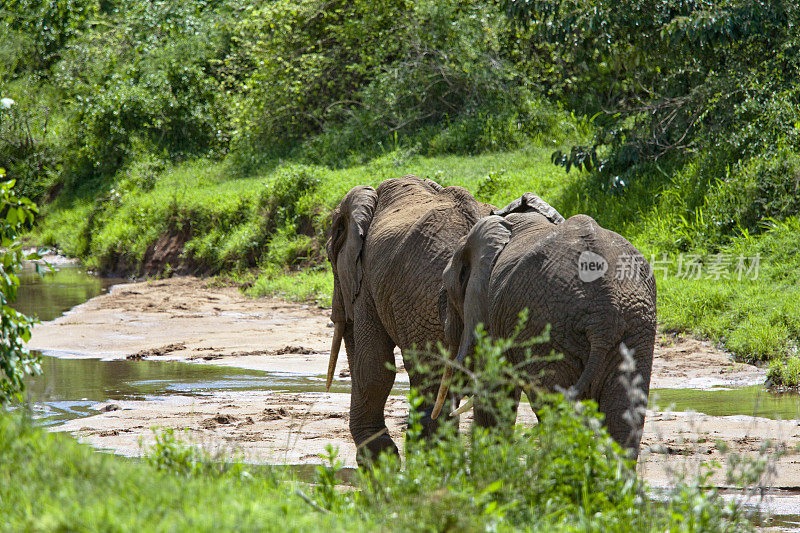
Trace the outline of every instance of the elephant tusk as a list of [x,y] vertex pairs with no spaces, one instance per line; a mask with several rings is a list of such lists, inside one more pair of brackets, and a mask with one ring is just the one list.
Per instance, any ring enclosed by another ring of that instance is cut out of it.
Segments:
[[345,322],[337,322],[335,325],[334,334],[332,342],[326,384],[326,391],[329,391],[331,386],[337,362],[345,327]]
[[446,398],[453,372],[452,366],[447,366],[440,385],[435,405],[431,414],[431,419],[436,420],[440,414]]
[[452,416],[457,416],[466,412],[472,408],[474,401],[474,396],[470,396],[464,404],[451,412],[448,416],[454,417]]

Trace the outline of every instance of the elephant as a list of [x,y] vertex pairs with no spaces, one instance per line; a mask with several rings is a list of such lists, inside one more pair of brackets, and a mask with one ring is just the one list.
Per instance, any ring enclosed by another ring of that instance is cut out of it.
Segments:
[[422,416],[423,436],[430,435],[438,425],[430,417],[439,378],[426,379],[421,370],[426,365],[442,370],[442,362],[428,356],[411,356],[410,350],[445,341],[445,336],[439,319],[438,300],[442,272],[456,244],[478,220],[490,214],[493,206],[476,201],[466,189],[459,187],[443,187],[432,181],[410,176],[383,181],[377,188],[357,186],[350,190],[334,210],[326,250],[332,266],[334,281],[331,317],[334,327],[327,381],[330,388],[341,344],[344,340],[352,381],[349,427],[358,449],[357,459],[360,466],[366,465],[381,452],[397,453],[397,448],[387,431],[384,415],[386,401],[394,382],[394,347],[400,347],[411,385],[423,394]]
[[[524,348],[514,347],[506,355],[507,361],[521,369],[524,380],[550,391],[566,391],[569,398],[596,400],[609,434],[635,459],[638,455],[652,367],[656,328],[656,284],[650,265],[635,247],[617,233],[600,227],[590,216],[576,215],[566,220],[544,201],[530,193],[477,222],[468,234],[461,239],[443,273],[443,286],[440,295],[440,314],[455,361],[461,363],[474,351],[476,326],[481,322],[490,337],[509,338],[514,332],[521,309],[528,308],[528,320],[517,341],[540,335],[549,323],[549,341],[532,347],[533,359],[527,359]],[[495,399],[475,403],[474,421],[477,426],[491,427],[497,425],[498,396],[489,396]],[[631,393],[623,379],[621,344],[632,350],[636,390]],[[438,417],[446,397],[454,366],[451,361],[444,374],[432,417]],[[515,418],[520,395],[519,386],[511,394]],[[553,351],[564,355],[560,360],[546,359]]]

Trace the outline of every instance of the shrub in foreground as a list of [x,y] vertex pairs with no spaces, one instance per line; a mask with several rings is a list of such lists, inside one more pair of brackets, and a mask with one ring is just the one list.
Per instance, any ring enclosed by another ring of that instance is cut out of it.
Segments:
[[[568,402],[562,395],[539,393],[533,388],[524,388],[537,405],[538,425],[524,428],[473,429],[470,436],[457,431],[454,423],[444,423],[434,439],[421,440],[422,398],[412,389],[409,399],[411,405],[403,467],[393,454],[379,457],[372,471],[359,476],[359,492],[341,494],[341,500],[332,499],[330,469],[337,469],[334,453],[329,458],[329,466],[322,468],[315,497],[330,510],[355,508],[376,522],[391,517],[393,529],[415,531],[481,531],[492,530],[571,531],[690,530],[717,531],[748,528],[740,507],[722,502],[715,490],[706,490],[708,477],[678,481],[659,503],[651,500],[647,485],[637,477],[635,461],[608,435],[595,402]],[[518,339],[495,339],[479,334],[474,357],[484,359],[477,370],[467,362],[467,385],[460,384],[461,391],[468,390],[478,398],[510,386],[521,385],[519,370],[506,363],[503,353],[517,345]],[[764,471],[751,468],[737,478],[752,485]],[[545,337],[520,341],[522,346],[544,341]],[[519,321],[520,332],[525,320],[524,310]],[[507,410],[511,406],[499,404],[498,409]],[[503,420],[502,412],[494,417]]]
[[272,470],[234,464],[224,467],[213,463],[208,456],[178,442],[168,433],[160,433],[160,440],[147,463],[98,452],[63,435],[51,433],[35,428],[30,420],[17,414],[0,413],[0,531],[338,531],[371,529],[361,518],[354,516],[321,515],[298,495],[299,485],[290,478],[273,475]]
[[15,180],[1,181],[5,176],[5,170],[0,167],[0,341],[0,406],[18,395],[24,387],[23,378],[27,375],[38,371],[38,357],[30,353],[24,345],[30,338],[30,328],[34,321],[10,307],[16,298],[20,281],[16,274],[20,270],[23,259],[38,259],[35,253],[24,254],[18,237],[33,221],[37,208],[28,198],[16,198],[13,192]]
[[425,444],[418,440],[418,398],[412,394],[411,429],[403,468],[395,457],[381,456],[372,471],[358,474],[354,490],[340,490],[337,472],[341,467],[334,448],[329,447],[327,464],[318,467],[318,479],[313,486],[297,482],[288,471],[233,462],[222,463],[197,447],[179,441],[173,432],[161,432],[143,462],[99,453],[64,436],[36,429],[26,417],[0,412],[0,531],[39,530],[130,530],[213,531],[240,530],[295,531],[323,530],[372,531],[381,526],[397,531],[631,531],[745,531],[749,525],[734,504],[725,504],[714,490],[705,489],[707,478],[676,483],[675,488],[654,501],[622,450],[606,435],[593,404],[571,404],[552,396],[539,426],[517,431],[512,437],[478,430],[470,437],[445,431],[437,441]]

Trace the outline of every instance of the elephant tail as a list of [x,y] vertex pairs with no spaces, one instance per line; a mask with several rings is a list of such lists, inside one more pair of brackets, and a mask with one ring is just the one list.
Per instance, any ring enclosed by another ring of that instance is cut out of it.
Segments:
[[602,326],[598,328],[589,326],[589,331],[595,330],[592,334],[587,335],[590,345],[589,355],[583,371],[576,384],[567,391],[567,396],[571,399],[580,399],[594,380],[597,374],[602,362],[606,360],[613,349],[618,346],[622,335],[607,334],[611,332],[620,332],[625,330],[624,321],[621,317],[615,316],[612,318],[606,317]]
[[566,394],[569,399],[576,400],[581,398],[587,388],[592,382],[596,375],[601,362],[606,356],[611,348],[605,344],[600,345],[592,343],[587,363],[577,383],[571,387]]

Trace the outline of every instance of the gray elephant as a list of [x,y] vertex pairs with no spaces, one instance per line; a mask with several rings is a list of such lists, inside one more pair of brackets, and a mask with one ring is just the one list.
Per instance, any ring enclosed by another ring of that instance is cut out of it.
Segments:
[[460,238],[466,235],[474,223],[491,212],[492,206],[477,202],[466,189],[459,187],[444,188],[432,181],[406,176],[399,179],[386,180],[377,187],[357,186],[349,191],[333,213],[327,252],[334,272],[334,289],[331,318],[335,327],[328,372],[328,388],[331,382],[342,340],[345,344],[352,380],[349,429],[358,447],[358,460],[361,465],[384,450],[397,453],[397,448],[388,434],[384,417],[385,403],[395,380],[395,372],[386,366],[395,364],[393,349],[400,346],[412,386],[423,392],[423,436],[431,433],[437,424],[430,419],[438,379],[425,381],[420,365],[437,365],[434,359],[422,360],[406,356],[413,345],[422,348],[445,340],[438,312],[438,297],[443,270]]
[[[611,436],[634,456],[638,456],[651,372],[656,328],[656,285],[649,263],[624,237],[601,227],[589,216],[577,215],[565,221],[555,210],[533,194],[527,194],[495,214],[480,220],[460,242],[444,272],[440,308],[449,343],[459,364],[474,350],[476,325],[483,323],[487,334],[496,338],[509,338],[513,333],[521,310],[528,307],[529,319],[519,341],[541,334],[547,324],[551,325],[549,343],[533,346],[534,360],[525,361],[525,349],[513,348],[506,356],[509,362],[520,366],[526,379],[550,390],[564,390],[577,399],[594,399],[605,416],[605,423]],[[620,343],[633,351],[634,373],[640,375],[636,393],[629,394],[622,379]],[[495,426],[497,405],[481,405],[476,400],[475,423],[482,426]],[[452,374],[452,366],[447,366],[432,417],[438,416],[445,399]],[[552,350],[563,355],[561,360],[543,360]],[[515,390],[512,405],[517,406],[520,392]],[[638,414],[632,419],[624,414],[629,411]]]

